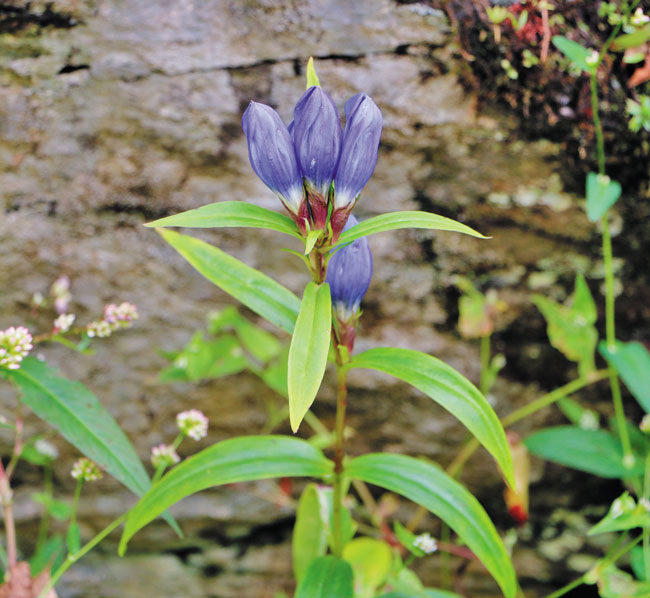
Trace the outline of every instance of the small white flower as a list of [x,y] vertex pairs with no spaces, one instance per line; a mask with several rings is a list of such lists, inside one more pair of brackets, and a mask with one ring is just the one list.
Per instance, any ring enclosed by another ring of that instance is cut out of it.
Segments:
[[108,304],[104,307],[103,316],[105,321],[117,327],[129,327],[138,317],[136,306],[128,302],[123,302],[119,305],[113,304]]
[[56,446],[44,438],[40,438],[35,442],[34,447],[37,452],[46,457],[53,460],[59,456],[59,452]]
[[89,337],[92,338],[96,336],[100,338],[104,338],[110,336],[113,330],[112,326],[104,320],[97,320],[88,324],[86,328],[86,332]]
[[56,333],[64,333],[68,331],[72,325],[76,317],[74,314],[61,314],[55,319],[54,324],[54,329]]
[[593,50],[590,55],[585,58],[585,61],[587,65],[591,66],[595,66],[598,62],[599,57],[599,53],[595,50]]
[[103,474],[97,465],[87,458],[83,457],[74,462],[71,472],[71,475],[74,479],[81,480],[85,482],[90,482],[100,480]]
[[650,501],[649,499],[645,497],[641,497],[638,502],[638,505],[642,506],[642,508],[648,512],[650,512]]
[[641,421],[639,427],[642,432],[646,433],[650,433],[650,413],[645,415],[644,416]]
[[27,328],[21,326],[17,327],[12,327],[0,332],[0,367],[4,366],[9,369],[18,369],[22,360],[27,356],[29,352],[33,347],[32,340],[32,336]]
[[156,470],[160,467],[168,467],[181,461],[179,456],[171,445],[161,444],[152,448],[151,457],[151,461]]
[[647,15],[645,15],[641,7],[638,7],[635,12],[630,21],[632,25],[636,26],[640,26],[650,21],[650,17]]
[[599,430],[599,419],[597,413],[591,410],[584,410],[581,415],[579,420],[579,424],[580,428],[587,430]]
[[208,423],[208,419],[201,411],[194,409],[177,414],[177,424],[181,432],[197,441],[203,438],[207,435]]
[[427,554],[430,554],[436,551],[438,547],[435,539],[428,533],[424,533],[418,536],[413,540],[413,545],[421,550]]

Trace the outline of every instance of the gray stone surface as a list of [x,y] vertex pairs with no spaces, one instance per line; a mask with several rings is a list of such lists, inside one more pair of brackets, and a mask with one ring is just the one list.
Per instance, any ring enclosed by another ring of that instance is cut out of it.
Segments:
[[[596,239],[576,197],[564,191],[558,177],[558,148],[550,142],[518,140],[515,123],[502,113],[476,112],[476,98],[459,84],[457,57],[444,15],[423,4],[398,4],[390,0],[241,0],[56,0],[53,10],[74,15],[75,27],[30,29],[1,36],[7,47],[0,57],[0,329],[16,323],[47,331],[52,314],[32,315],[28,302],[34,292],[45,292],[56,277],[64,273],[72,279],[72,310],[83,323],[99,315],[105,303],[126,300],[136,303],[141,317],[133,329],[97,343],[94,356],[75,356],[58,345],[37,349],[69,376],[87,384],[119,421],[145,459],[152,445],[174,438],[174,413],[186,408],[199,407],[211,418],[210,436],[200,446],[235,435],[258,432],[264,424],[263,399],[271,393],[254,376],[244,374],[209,384],[160,385],[156,373],[166,364],[157,351],[178,349],[202,323],[207,312],[231,303],[227,296],[202,279],[143,222],[219,200],[242,200],[281,210],[272,193],[256,178],[248,162],[240,118],[249,99],[271,103],[286,120],[303,89],[306,58],[315,55],[320,79],[339,105],[359,91],[370,93],[383,111],[385,124],[378,166],[356,210],[360,218],[399,209],[427,209],[461,219],[494,238],[487,242],[449,233],[401,231],[371,238],[376,274],[367,296],[359,350],[386,344],[431,352],[477,381],[478,346],[461,340],[455,330],[454,275],[476,273],[498,288],[510,306],[498,324],[515,346],[510,350],[531,365],[540,354],[540,342],[516,334],[522,319],[542,322],[530,304],[531,287],[564,298],[576,263],[593,279],[599,277],[594,260],[580,257],[580,247]],[[199,555],[185,568],[175,556],[136,556],[124,561],[93,559],[71,570],[61,587],[61,596],[138,596],[137,586],[156,596],[273,596],[274,590],[291,589],[286,538],[292,506],[274,502],[276,487],[267,483],[205,493],[178,505],[177,516],[188,532],[188,545]],[[351,379],[350,425],[358,430],[350,442],[350,451],[385,450],[424,455],[447,465],[465,436],[464,428],[419,393],[386,377],[354,372]],[[268,232],[222,230],[194,232],[299,292],[307,281],[298,261],[280,250],[287,242]],[[90,535],[132,500],[116,483],[106,479],[89,490],[81,515],[83,533]],[[499,474],[491,461],[480,455],[467,468],[465,480],[504,518]],[[498,412],[504,414],[541,393],[536,385],[519,383],[516,370],[508,370],[491,397]],[[136,552],[180,545],[165,525],[154,523],[134,541]],[[57,487],[69,494],[73,487],[67,473],[75,453],[61,439],[53,440],[63,453],[55,468]],[[280,536],[264,554],[241,548],[254,540],[259,527],[280,525]],[[330,376],[314,409],[326,424],[333,424],[334,398]],[[36,512],[32,504],[17,512],[26,538],[35,531]],[[11,389],[1,386],[2,411],[15,406]],[[37,475],[27,470],[21,495],[27,496]],[[28,417],[28,430],[43,430],[42,424]],[[552,268],[560,279],[536,276]],[[491,596],[491,587],[472,595]],[[45,6],[33,1],[32,12]]]

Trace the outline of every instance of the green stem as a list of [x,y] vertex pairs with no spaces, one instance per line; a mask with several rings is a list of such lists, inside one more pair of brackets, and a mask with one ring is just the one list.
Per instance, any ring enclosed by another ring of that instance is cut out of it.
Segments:
[[[643,530],[643,550],[644,568],[646,580],[650,580],[650,528],[646,527]],[[646,500],[650,500],[650,453],[646,456],[644,477],[643,496]]]
[[486,396],[489,391],[488,384],[488,375],[490,364],[490,335],[481,336],[480,355],[481,367],[479,388],[482,394]]
[[340,364],[337,364],[337,405],[335,431],[334,478],[333,499],[333,554],[339,558],[342,554],[342,514],[343,492],[343,470],[344,448],[344,433],[345,415],[347,404],[347,386],[346,381],[347,369]]
[[574,580],[553,593],[549,594],[546,598],[558,598],[564,595],[573,589],[583,584],[584,582],[584,576],[582,576]]
[[67,557],[66,559],[52,576],[46,586],[42,589],[37,598],[45,598],[50,591],[55,585],[66,570],[73,564],[91,550],[105,538],[114,530],[122,524],[126,518],[128,513],[125,513],[111,523],[75,553]]

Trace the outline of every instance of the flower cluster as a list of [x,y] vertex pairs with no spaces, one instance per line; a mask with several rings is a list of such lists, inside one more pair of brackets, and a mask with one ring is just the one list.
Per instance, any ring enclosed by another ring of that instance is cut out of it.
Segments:
[[428,555],[436,551],[438,548],[436,540],[428,533],[424,533],[419,535],[414,539],[413,544],[416,548],[418,548]]
[[54,324],[54,332],[57,334],[68,332],[74,322],[76,316],[73,314],[61,314],[55,319]]
[[161,444],[160,445],[153,447],[151,453],[151,464],[157,469],[162,467],[165,468],[180,462],[180,458],[173,446],[169,445]]
[[293,122],[287,127],[275,110],[261,103],[251,102],[242,118],[242,126],[247,138],[250,162],[255,172],[270,189],[277,194],[304,234],[309,230],[322,230],[326,228],[330,205],[332,209],[330,219],[334,242],[341,231],[362,190],[375,168],[382,125],[382,114],[372,99],[364,93],[357,94],[345,103],[346,126],[342,129],[337,107],[331,97],[318,86],[311,86],[295,105]]
[[102,472],[96,464],[87,458],[84,457],[77,460],[73,465],[71,472],[71,476],[75,479],[85,482],[89,482],[96,481],[102,478]]
[[201,411],[194,409],[178,413],[176,420],[178,427],[181,433],[192,438],[197,441],[202,439],[207,435],[208,423],[208,419]]
[[70,281],[68,276],[62,275],[55,280],[50,289],[50,293],[54,301],[55,310],[60,314],[65,314],[71,299],[70,286]]
[[0,332],[0,367],[5,367],[9,369],[18,369],[22,361],[33,347],[32,340],[32,336],[27,328],[21,326],[17,327],[12,327]]
[[88,336],[92,338],[96,336],[101,338],[109,336],[115,331],[122,328],[129,328],[138,317],[136,306],[127,302],[123,302],[119,305],[113,304],[109,304],[104,307],[102,319],[94,321],[88,324],[86,330]]

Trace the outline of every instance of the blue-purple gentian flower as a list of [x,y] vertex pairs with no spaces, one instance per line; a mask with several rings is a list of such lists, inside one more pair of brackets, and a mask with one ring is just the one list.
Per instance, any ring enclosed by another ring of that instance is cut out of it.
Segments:
[[[345,344],[351,352],[354,341],[354,334],[361,301],[368,289],[371,280],[373,268],[373,262],[367,238],[363,237],[340,248],[335,248],[328,265],[326,281],[330,286],[332,305],[335,317],[335,328],[340,344]],[[347,230],[359,223],[351,213],[343,230]]]
[[345,103],[346,127],[342,132],[338,113],[332,98],[318,86],[313,86],[306,91],[295,106],[293,122],[287,128],[276,112],[266,105],[251,102],[242,118],[242,126],[247,137],[250,161],[255,171],[263,182],[278,195],[304,234],[309,229],[324,230],[329,216],[333,234],[332,241],[336,241],[362,189],[375,169],[382,126],[381,111],[367,94],[358,94]]

